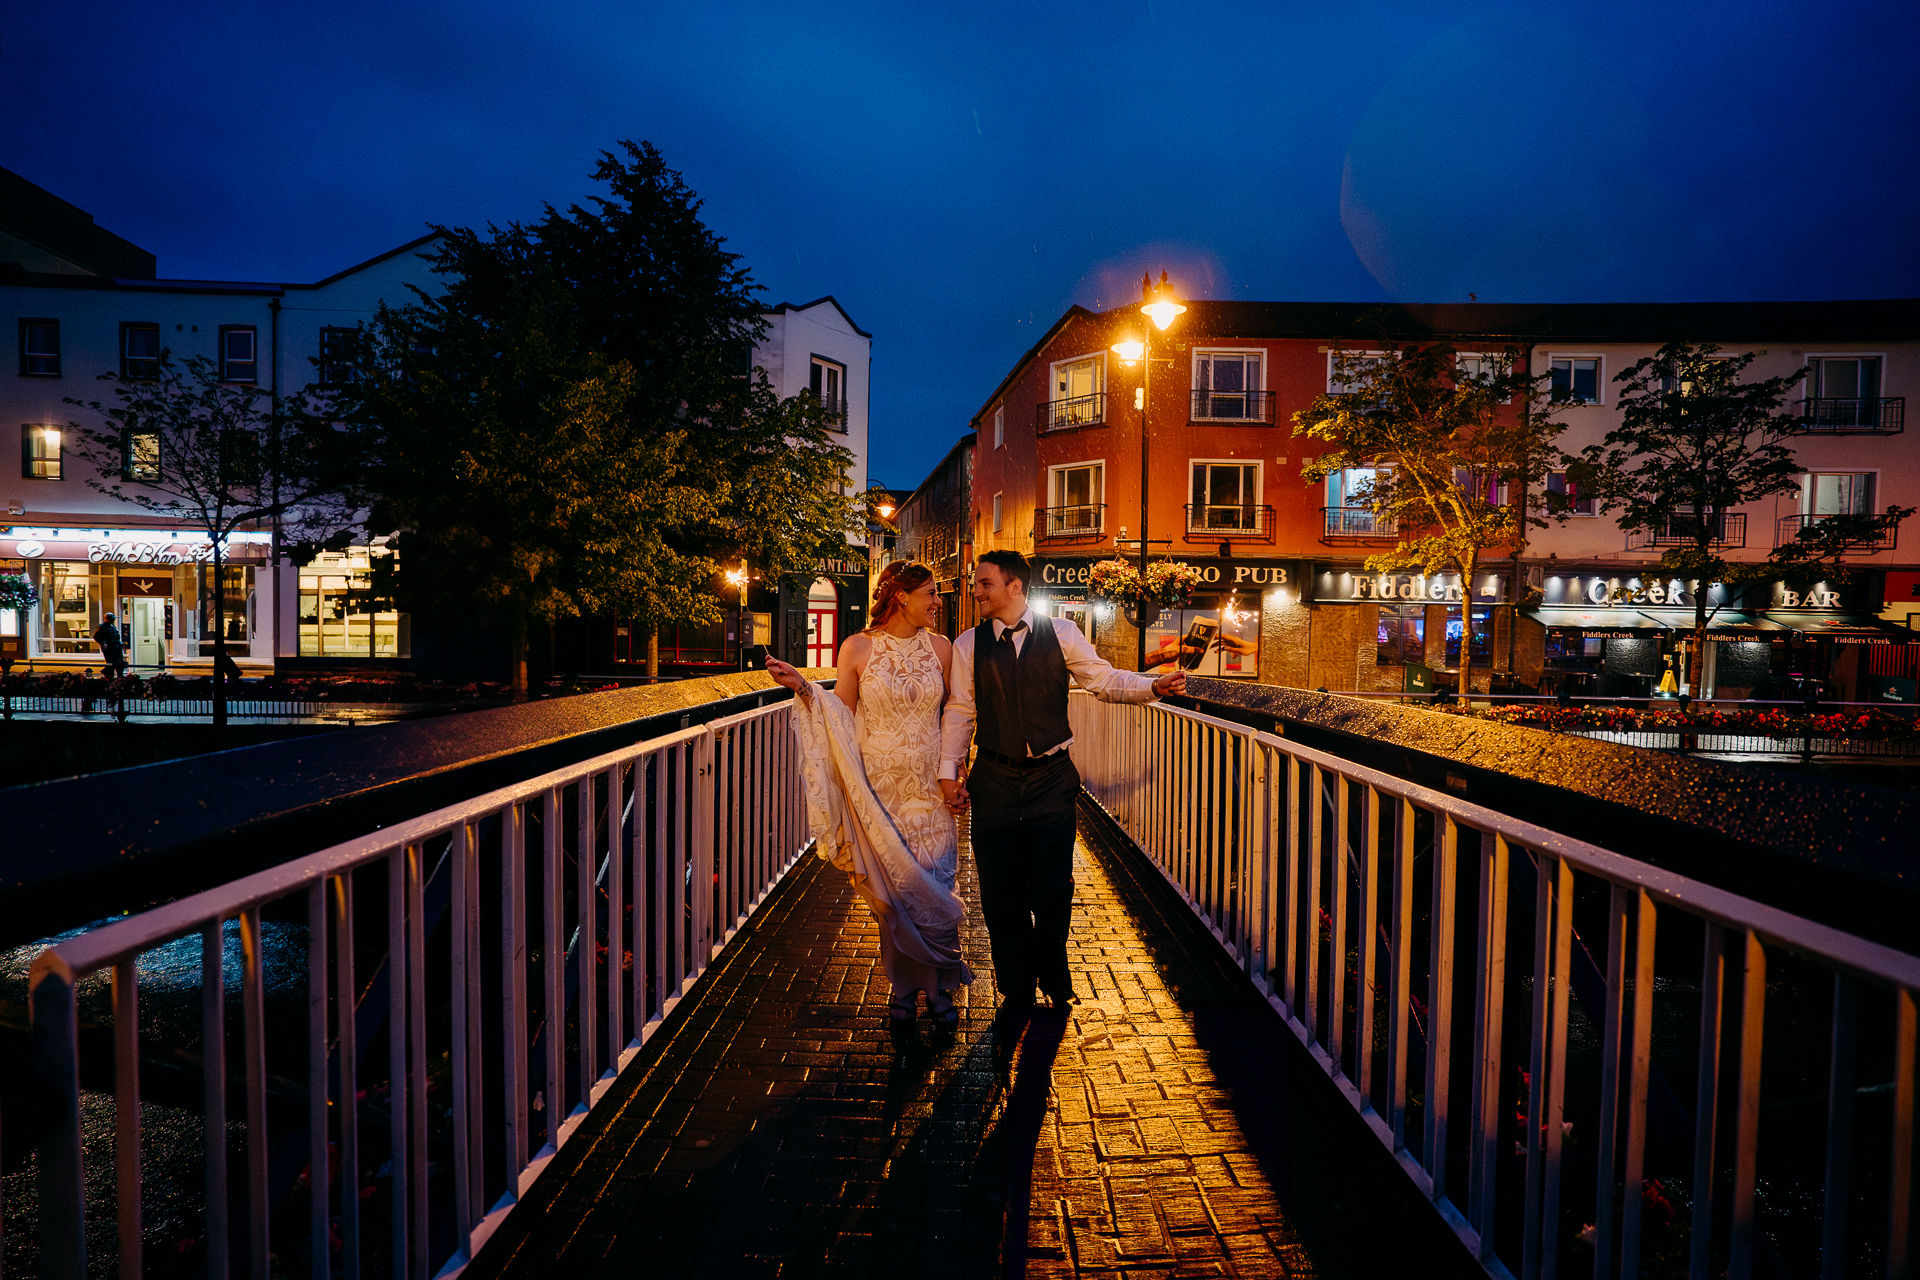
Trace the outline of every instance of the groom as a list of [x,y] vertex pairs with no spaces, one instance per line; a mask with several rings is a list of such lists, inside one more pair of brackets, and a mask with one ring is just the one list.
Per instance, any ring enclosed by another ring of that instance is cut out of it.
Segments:
[[[943,713],[940,782],[949,809],[958,812],[973,804],[972,845],[1003,1015],[1017,1016],[1033,1004],[1036,985],[1057,1009],[1064,1009],[1073,994],[1066,950],[1073,892],[1072,865],[1079,776],[1067,750],[1072,740],[1068,719],[1069,677],[1106,702],[1145,702],[1184,690],[1186,673],[1177,670],[1159,679],[1118,670],[1101,658],[1072,621],[1035,616],[1028,604],[1029,561],[1015,550],[993,550],[979,557],[972,590],[984,620],[953,643],[948,702]],[[963,784],[958,777],[977,724],[978,756]]]

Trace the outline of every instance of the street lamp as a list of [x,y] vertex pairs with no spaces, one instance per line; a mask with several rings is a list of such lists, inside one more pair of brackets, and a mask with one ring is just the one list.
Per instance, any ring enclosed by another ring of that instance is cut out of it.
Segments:
[[[1143,274],[1141,313],[1151,319],[1154,327],[1143,331],[1140,339],[1129,338],[1112,344],[1111,349],[1126,366],[1141,363],[1142,379],[1138,402],[1141,418],[1141,473],[1140,477],[1139,576],[1143,591],[1148,567],[1149,425],[1151,342],[1155,330],[1163,332],[1188,308],[1178,300],[1163,269],[1158,285],[1153,284],[1150,273]],[[1136,610],[1137,644],[1137,669],[1144,671],[1146,666],[1146,628],[1149,618],[1143,600]]]
[[747,638],[744,628],[744,597],[750,577],[747,565],[743,561],[740,567],[725,571],[722,578],[737,590],[736,618],[736,646],[737,670],[745,670],[745,652],[747,645]]

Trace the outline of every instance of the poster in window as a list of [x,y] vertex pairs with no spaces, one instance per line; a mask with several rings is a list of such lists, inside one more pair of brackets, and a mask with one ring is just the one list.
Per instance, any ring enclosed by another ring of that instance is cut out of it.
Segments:
[[1228,614],[1216,609],[1169,610],[1147,630],[1147,670],[1159,676],[1179,668],[1200,676],[1256,679],[1259,665],[1259,614],[1255,611],[1238,611]]

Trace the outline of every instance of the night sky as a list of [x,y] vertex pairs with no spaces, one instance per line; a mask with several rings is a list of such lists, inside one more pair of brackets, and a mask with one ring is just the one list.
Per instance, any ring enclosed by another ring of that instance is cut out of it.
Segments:
[[588,195],[595,154],[622,138],[651,139],[706,199],[705,218],[744,257],[771,303],[834,295],[875,339],[872,479],[901,488],[921,480],[1018,356],[1067,305],[1111,306],[1131,298],[1143,268],[1167,269],[1190,296],[1239,299],[1556,301],[1883,297],[1920,295],[1918,4],[1632,3],[1488,6],[1405,3],[1233,6],[1160,0],[999,5],[410,4],[71,1],[6,6],[0,52],[13,125],[0,163],[92,212],[101,224],[157,254],[163,277],[315,280],[421,234],[424,224],[525,220]]

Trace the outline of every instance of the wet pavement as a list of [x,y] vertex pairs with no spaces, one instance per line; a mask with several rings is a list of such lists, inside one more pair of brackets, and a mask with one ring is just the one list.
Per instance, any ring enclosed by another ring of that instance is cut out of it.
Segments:
[[967,855],[959,885],[971,908],[964,944],[976,974],[957,1034],[889,1035],[876,926],[843,877],[811,856],[782,883],[464,1273],[480,1277],[924,1275],[932,1276],[1287,1277],[1479,1276],[1479,1272],[1255,991],[1159,877],[1104,819],[1083,812],[1072,945],[1078,1003],[1063,1013],[1038,1013],[1015,1039],[994,1029],[995,990]]

